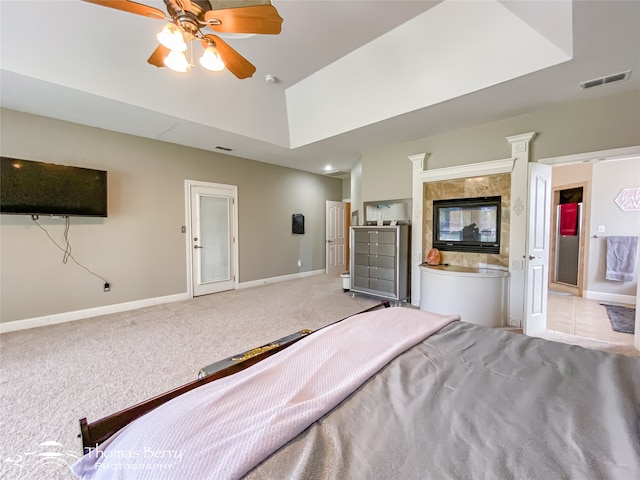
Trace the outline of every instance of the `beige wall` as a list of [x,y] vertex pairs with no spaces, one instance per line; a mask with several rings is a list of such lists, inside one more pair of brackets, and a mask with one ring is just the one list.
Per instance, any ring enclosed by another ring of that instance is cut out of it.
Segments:
[[[351,170],[350,180],[351,186],[350,190],[351,208],[352,216],[356,211],[358,218],[357,225],[364,225],[364,211],[361,190],[361,186],[363,181],[362,174],[362,163],[359,159],[354,165]],[[352,223],[352,225],[356,225],[356,223]],[[354,218],[351,219],[355,222]]]
[[538,132],[531,145],[531,160],[571,154],[609,149],[640,144],[640,89],[632,92],[554,106],[531,113],[438,135],[431,135],[425,131],[425,138],[417,141],[403,143],[384,149],[362,153],[362,202],[397,198],[408,198],[412,196],[412,164],[407,158],[411,155],[425,152],[430,154],[425,169],[432,169],[502,159],[511,157],[511,146],[504,137],[530,132]]
[[348,178],[342,180],[342,199],[345,200],[349,200],[351,197],[351,180],[352,179]]
[[[606,236],[612,235],[631,236],[638,236],[640,232],[640,211],[622,211],[614,201],[623,188],[640,187],[640,160],[634,159],[597,163],[593,167],[592,201],[590,220],[587,284],[586,290],[611,294],[635,296],[640,272],[636,271],[635,281],[625,282],[610,281],[605,279],[606,264]],[[604,225],[605,233],[598,234],[598,225]],[[593,238],[593,234],[597,234],[602,238]]]
[[[1,154],[4,156],[108,170],[109,217],[105,219],[71,218],[70,238],[74,256],[81,263],[112,283],[112,292],[102,293],[103,282],[72,263],[62,264],[63,255],[28,216],[0,215],[0,265],[1,299],[0,321],[5,322],[187,292],[186,267],[186,239],[180,228],[185,222],[184,179],[238,185],[239,231],[239,282],[246,282],[325,268],[325,200],[342,200],[342,180],[234,157],[117,133],[3,109],[1,113]],[[40,222],[60,244],[63,237],[63,221],[42,217]],[[306,235],[291,235],[291,217],[292,213],[304,213]],[[300,258],[304,267],[296,266]]]

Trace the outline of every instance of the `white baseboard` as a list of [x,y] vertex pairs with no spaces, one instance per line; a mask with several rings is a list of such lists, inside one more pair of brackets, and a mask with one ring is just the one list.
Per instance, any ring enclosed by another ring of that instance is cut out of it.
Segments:
[[508,328],[522,328],[522,319],[518,318],[510,317],[508,321]]
[[[0,322],[0,334],[5,333],[33,328],[80,320],[103,315],[122,312],[167,303],[192,299],[188,292],[183,293],[128,302],[50,315],[6,322]],[[322,270],[310,271],[247,282],[240,283],[236,285],[236,289],[242,289],[299,278],[310,277],[308,276],[324,274],[326,270]]]
[[294,279],[307,277],[315,275],[325,274],[326,270],[322,269],[322,270],[309,271],[269,278],[252,281],[244,282],[237,284],[237,289],[241,289],[254,287],[263,285],[267,284],[280,282]]
[[150,306],[178,301],[187,300],[191,298],[187,293],[182,293],[162,297],[158,297],[104,306],[69,312],[13,321],[0,323],[0,334],[21,330],[73,321],[109,314],[122,312]]
[[583,294],[585,298],[601,301],[605,301],[617,303],[632,304],[636,305],[636,296],[630,295],[614,294],[602,292],[590,291],[584,291]]

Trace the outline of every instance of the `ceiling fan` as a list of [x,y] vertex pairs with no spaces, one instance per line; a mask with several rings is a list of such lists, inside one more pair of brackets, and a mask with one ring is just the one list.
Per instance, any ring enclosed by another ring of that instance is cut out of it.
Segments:
[[160,44],[148,59],[148,63],[160,67],[166,66],[176,71],[187,72],[191,69],[192,65],[185,55],[191,40],[199,39],[204,49],[200,62],[204,68],[216,71],[226,68],[239,79],[250,78],[257,69],[253,65],[218,36],[210,33],[203,33],[202,29],[208,28],[218,33],[227,34],[280,34],[282,19],[269,0],[164,0],[168,14],[156,8],[127,0],[83,0],[83,1],[156,19],[169,21],[157,36]]

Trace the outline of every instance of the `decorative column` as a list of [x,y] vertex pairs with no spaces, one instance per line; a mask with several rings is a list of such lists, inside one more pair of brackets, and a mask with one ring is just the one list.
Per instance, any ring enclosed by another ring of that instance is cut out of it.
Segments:
[[511,176],[511,200],[509,258],[509,322],[511,326],[521,327],[524,321],[525,287],[524,257],[526,253],[527,233],[528,171],[528,164],[530,160],[530,144],[537,132],[531,132],[524,134],[506,137],[506,139],[511,145],[514,164]]
[[422,247],[423,241],[422,237],[423,225],[423,202],[424,202],[422,173],[424,172],[425,162],[431,154],[421,153],[419,154],[411,155],[407,158],[413,163],[412,186],[412,210],[411,243],[410,267],[411,269],[411,304],[415,306],[419,306],[420,294],[420,271],[419,266],[422,262]]

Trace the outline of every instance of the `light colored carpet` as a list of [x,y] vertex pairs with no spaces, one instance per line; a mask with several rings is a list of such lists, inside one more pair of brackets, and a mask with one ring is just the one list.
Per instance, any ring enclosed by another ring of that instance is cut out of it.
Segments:
[[341,278],[316,275],[306,278],[233,291],[74,322],[3,334],[0,338],[0,479],[75,479],[65,466],[53,462],[34,471],[34,455],[24,455],[36,451],[53,451],[55,447],[39,446],[43,442],[55,441],[63,446],[58,448],[73,455],[81,455],[78,420],[86,416],[90,422],[195,379],[200,368],[221,359],[261,345],[304,328],[315,329],[379,303],[379,299],[343,293]]
[[[315,329],[379,303],[379,299],[343,293],[341,278],[317,275],[306,278],[206,296],[192,300],[161,305],[74,322],[3,334],[0,341],[0,479],[74,479],[67,467],[81,451],[78,420],[86,416],[90,422],[195,379],[200,368],[221,359],[263,344],[304,328]],[[570,336],[549,332],[548,339],[615,351],[615,346]],[[34,462],[38,451],[50,452],[57,448],[63,455],[35,470]],[[626,354],[640,353],[628,346]],[[58,442],[58,446],[40,445],[46,442]]]

